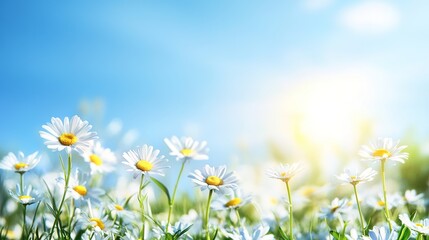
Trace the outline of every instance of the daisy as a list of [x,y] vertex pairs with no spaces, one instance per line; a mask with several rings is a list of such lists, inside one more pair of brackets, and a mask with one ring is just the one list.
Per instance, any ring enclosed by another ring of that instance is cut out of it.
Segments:
[[278,179],[284,182],[286,186],[288,196],[289,214],[289,235],[290,239],[294,240],[293,231],[293,211],[292,198],[289,181],[293,177],[298,173],[302,171],[302,168],[300,163],[295,163],[291,165],[288,164],[284,165],[280,164],[280,168],[282,168],[278,170],[272,169],[267,170],[266,174],[271,178]]
[[295,163],[290,165],[289,164],[283,165],[284,164],[280,164],[280,168],[278,170],[272,169],[267,170],[266,173],[270,178],[273,178],[278,179],[284,182],[288,182],[290,179],[303,170],[301,164],[299,163]]
[[159,175],[164,176],[163,170],[170,167],[161,164],[168,161],[163,155],[159,156],[160,150],[154,150],[154,148],[145,144],[143,147],[140,147],[135,150],[131,150],[127,152],[123,153],[123,157],[126,161],[121,162],[130,168],[126,170],[133,172],[134,179],[141,175]]
[[[375,210],[383,210],[381,209],[385,208],[385,202],[383,197],[384,196],[380,194],[377,198],[372,197],[367,200],[367,204],[370,206]],[[389,203],[388,208],[389,210],[395,207],[399,207],[403,205],[404,203],[404,201],[401,195],[397,193],[390,195],[388,195]]]
[[330,219],[331,220],[337,218],[342,218],[342,216],[347,214],[350,213],[350,207],[348,199],[343,199],[335,198],[328,207],[325,207],[321,208],[321,211],[319,215],[322,218]]
[[51,118],[51,122],[46,124],[41,127],[47,131],[39,131],[40,136],[46,140],[45,143],[49,149],[60,151],[65,150],[69,155],[73,149],[74,150],[82,154],[88,149],[89,149],[93,141],[93,140],[97,139],[97,134],[94,132],[90,132],[92,126],[86,121],[82,121],[79,117],[75,115],[69,121],[69,117],[65,117],[63,122],[60,118]]
[[102,147],[100,142],[98,141],[93,144],[89,150],[84,152],[82,156],[86,162],[90,163],[91,173],[91,174],[107,172],[111,172],[115,168],[111,165],[115,163],[116,163],[116,157],[114,153],[108,148],[104,148]]
[[407,147],[405,146],[399,146],[399,140],[395,144],[391,138],[379,138],[377,141],[372,143],[368,146],[363,146],[359,153],[363,160],[370,161],[376,161],[380,162],[381,166],[381,175],[383,191],[384,199],[384,208],[386,220],[388,222],[390,230],[393,230],[392,226],[388,204],[387,195],[387,190],[385,172],[385,164],[388,159],[390,163],[390,161],[404,163],[407,158],[408,160],[408,154],[401,151]]
[[32,169],[40,162],[41,156],[38,155],[38,152],[35,152],[26,157],[25,156],[23,152],[19,152],[17,156],[13,153],[8,153],[8,155],[4,157],[1,163],[0,164],[0,169],[2,169],[10,171],[14,171],[17,173],[24,173]]
[[223,192],[228,189],[232,190],[238,188],[237,184],[238,180],[234,172],[229,172],[231,173],[226,174],[226,166],[221,166],[217,168],[210,166],[206,164],[204,168],[203,172],[196,170],[188,176],[196,185],[196,186],[200,187],[203,192],[205,189]]
[[22,189],[21,188],[19,184],[17,184],[16,187],[16,191],[14,192],[10,190],[9,191],[10,196],[16,200],[19,203],[26,206],[26,205],[30,205],[40,201],[42,197],[41,198],[41,194],[38,191],[33,189],[31,185]]
[[207,142],[205,141],[199,142],[194,140],[190,137],[182,137],[179,141],[179,137],[173,136],[171,139],[165,138],[164,141],[170,150],[170,156],[176,156],[177,160],[183,159],[188,160],[186,159],[199,160],[207,160],[208,158],[207,151],[208,153]]
[[371,143],[367,146],[365,144],[359,152],[359,154],[364,160],[369,161],[377,161],[382,160],[386,161],[389,160],[397,162],[404,163],[407,158],[408,160],[408,153],[402,152],[407,146],[399,146],[399,140],[395,142],[390,138],[380,138],[376,141]]
[[372,181],[377,173],[378,172],[374,171],[372,168],[368,168],[365,170],[360,174],[359,175],[357,171],[353,173],[348,169],[345,169],[343,173],[336,177],[342,181],[346,184],[349,183],[353,185],[357,185],[358,183],[362,183],[370,181]]
[[179,137],[173,136],[171,139],[165,138],[164,141],[170,150],[170,156],[176,156],[176,160],[183,159],[181,167],[173,190],[172,199],[172,204],[169,205],[168,216],[166,225],[168,229],[174,205],[174,201],[181,176],[187,160],[207,160],[208,158],[207,151],[208,153],[207,143],[206,141],[198,142],[189,137],[182,137],[179,141]]
[[[86,178],[89,177],[85,174],[81,173],[79,169],[76,169],[74,176],[71,175],[69,180],[69,184],[67,190],[67,198],[72,197],[74,200],[81,201],[85,200],[90,199],[94,202],[99,203],[100,201],[100,196],[104,194],[105,192],[104,190],[97,188],[88,188]],[[60,188],[64,189],[65,184],[64,186],[65,180],[61,177],[57,179],[58,185],[59,183]]]
[[233,209],[237,209],[251,202],[252,198],[250,195],[242,195],[241,191],[239,189],[235,189],[237,190],[234,190],[233,194],[222,195],[218,197],[218,198],[214,200],[211,206],[214,210],[219,210],[217,211],[224,210]]
[[128,222],[135,218],[136,217],[134,213],[131,211],[127,209],[127,201],[124,199],[120,200],[116,200],[115,202],[108,205],[108,210],[109,208],[110,212],[114,218],[119,217]]
[[423,196],[424,198],[424,194],[423,193],[417,194],[416,190],[412,189],[413,190],[406,190],[404,195],[404,199],[407,204],[414,205],[423,205],[424,201]]
[[398,239],[398,233],[395,231],[390,231],[388,227],[380,227],[374,226],[372,230],[369,231],[369,239],[372,240],[394,240]]
[[104,209],[100,208],[93,208],[89,199],[88,201],[88,212],[83,212],[79,215],[78,222],[78,228],[82,229],[86,229],[92,232],[100,237],[104,237],[107,235],[118,231],[114,227],[113,223],[109,220],[107,215],[104,213]]
[[175,225],[168,226],[168,230],[166,230],[167,226],[165,222],[161,223],[157,228],[153,228],[152,230],[156,239],[161,239],[165,238],[168,239],[168,236],[176,236],[180,234],[182,237],[179,239],[184,239],[189,240],[193,239],[187,232],[192,226],[192,224],[188,223],[184,223],[179,221],[174,224]]
[[[4,229],[0,230],[0,235],[3,240],[5,236],[5,239],[10,240],[14,240],[23,239],[21,238],[22,234],[22,227],[18,225],[13,226],[15,227],[9,227],[8,230]],[[2,226],[5,226],[3,223]]]
[[365,231],[364,224],[364,220],[362,212],[358,195],[357,186],[355,186],[359,183],[363,182],[372,181],[377,172],[372,169],[373,168],[369,168],[365,170],[359,175],[358,176],[357,170],[353,175],[350,170],[346,169],[341,175],[337,176],[338,179],[344,181],[345,184],[349,183],[353,186],[354,190],[355,198],[359,213],[362,232],[363,235]]
[[251,235],[245,227],[242,227],[237,230],[233,230],[232,232],[223,231],[223,234],[227,237],[232,239],[233,240],[273,240],[275,239],[273,235],[272,234],[268,234],[270,228],[268,227],[270,226],[260,225],[253,230],[252,235]]
[[425,219],[420,221],[417,223],[412,222],[407,214],[400,214],[399,217],[403,224],[412,230],[416,231],[417,233],[425,235],[429,235],[429,218],[425,218]]

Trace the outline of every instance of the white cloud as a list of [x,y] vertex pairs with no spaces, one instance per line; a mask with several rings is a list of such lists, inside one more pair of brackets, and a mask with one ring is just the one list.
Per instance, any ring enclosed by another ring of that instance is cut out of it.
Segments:
[[400,16],[398,11],[395,7],[390,4],[386,2],[380,1],[365,1],[351,7],[347,8],[340,13],[339,20],[341,24],[353,31],[364,34],[381,34],[389,31],[393,29],[398,25]]

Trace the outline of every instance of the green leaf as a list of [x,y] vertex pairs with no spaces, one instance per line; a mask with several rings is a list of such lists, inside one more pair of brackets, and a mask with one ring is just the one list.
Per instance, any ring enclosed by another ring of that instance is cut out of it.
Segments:
[[212,240],[215,240],[217,236],[219,229],[217,228],[213,237]]
[[152,177],[150,177],[153,182],[166,194],[168,201],[169,204],[171,204],[171,200],[169,192],[166,186],[162,183],[156,179]]
[[282,227],[279,227],[279,231],[281,239],[285,240],[289,240],[289,238],[284,232],[281,228]]
[[368,220],[367,224],[364,229],[365,233],[364,231],[364,235],[368,235],[370,226],[372,221],[372,215]]
[[40,200],[37,204],[34,215],[32,221],[32,223],[30,227],[29,232],[32,232],[33,230],[34,225],[36,218],[39,207],[41,203],[41,202]]
[[400,231],[399,232],[397,240],[404,240],[409,239],[409,238],[411,235],[411,230],[403,224],[401,227]]
[[414,211],[411,215],[410,220],[413,221],[414,221],[415,218],[417,214],[417,211]]
[[189,226],[183,230],[179,232],[177,232],[173,235],[173,239],[178,239],[184,234],[188,231],[189,231],[189,229],[193,226],[191,225]]
[[330,233],[334,238],[334,239],[339,240],[347,240],[347,237],[346,239],[345,235],[340,234],[340,233],[333,230],[331,230]]
[[340,234],[338,232],[331,230],[330,233],[334,238],[338,240],[339,238],[340,240]]

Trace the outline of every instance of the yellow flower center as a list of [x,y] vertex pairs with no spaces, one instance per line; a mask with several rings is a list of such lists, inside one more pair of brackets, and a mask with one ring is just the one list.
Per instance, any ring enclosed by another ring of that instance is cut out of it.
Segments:
[[93,154],[89,156],[90,161],[96,165],[99,166],[101,166],[103,162],[101,158],[97,155],[95,154]]
[[283,179],[279,179],[285,182],[288,182],[290,179],[290,175],[289,177],[287,172],[281,172],[280,175]]
[[358,184],[360,181],[359,181],[357,176],[352,176],[350,177],[351,181],[350,183],[354,185]]
[[116,210],[121,211],[125,209],[120,205],[116,204],[115,204],[115,206],[114,206]]
[[424,227],[424,225],[420,223],[415,223],[416,226],[420,227]]
[[186,157],[192,156],[191,155],[195,152],[191,149],[185,148],[180,151],[182,155],[184,155]]
[[28,164],[27,163],[19,162],[21,163],[16,163],[14,166],[17,171],[18,171],[23,168],[28,167]]
[[239,198],[234,198],[232,199],[225,204],[225,207],[234,207],[240,204],[242,200]]
[[274,197],[270,197],[269,200],[272,205],[277,205],[279,201],[278,200],[278,199]]
[[302,194],[306,197],[310,197],[316,190],[316,188],[309,186],[307,188],[306,186],[303,190],[302,188]]
[[27,201],[32,199],[32,197],[27,195],[21,195],[23,196],[19,196],[18,198],[23,201]]
[[382,200],[380,200],[377,202],[378,206],[382,207],[385,206],[385,202]]
[[97,218],[90,218],[90,221],[96,223],[95,227],[96,226],[97,226],[102,230],[104,230],[105,226],[101,219]]
[[341,207],[338,206],[333,207],[331,208],[331,212],[334,213]]
[[375,157],[379,157],[386,158],[391,156],[391,154],[388,150],[384,149],[376,149],[373,153],[372,155]]
[[153,167],[152,163],[148,162],[150,161],[142,160],[140,160],[136,163],[135,167],[142,171],[150,171]]
[[82,196],[85,196],[87,193],[87,188],[85,186],[81,185],[78,185],[76,186],[72,189]]
[[74,134],[70,133],[63,133],[58,139],[61,144],[65,146],[70,146],[77,142],[78,140],[78,139]]
[[207,177],[206,182],[209,186],[210,185],[218,186],[223,184],[223,180],[216,176],[209,176],[210,177]]
[[8,230],[6,234],[7,239],[16,239],[17,237],[17,236],[13,230]]

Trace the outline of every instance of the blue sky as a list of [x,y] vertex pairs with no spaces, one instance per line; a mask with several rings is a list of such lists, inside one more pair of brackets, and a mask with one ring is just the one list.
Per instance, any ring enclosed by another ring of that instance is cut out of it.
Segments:
[[[0,3],[0,80],[0,110],[3,114],[0,126],[0,146],[3,151],[34,151],[44,147],[37,131],[53,116],[63,117],[76,114],[81,100],[94,101],[101,98],[105,105],[104,123],[119,117],[127,129],[137,129],[139,133],[137,144],[149,143],[161,147],[163,137],[189,134],[209,141],[212,157],[219,162],[226,162],[237,153],[237,147],[243,139],[251,148],[264,149],[267,139],[281,139],[286,130],[279,130],[295,113],[302,111],[304,118],[316,118],[320,115],[327,126],[319,126],[333,132],[342,130],[328,128],[338,126],[336,119],[344,122],[357,116],[374,121],[376,135],[401,136],[412,127],[423,140],[429,129],[427,125],[428,79],[427,57],[429,53],[428,4],[416,4],[399,1],[347,1],[309,0],[301,1],[149,1],[115,2],[111,1],[37,2],[4,1]],[[318,124],[307,119],[310,139]],[[319,138],[329,134],[322,129]],[[354,126],[345,124],[344,129]]]

